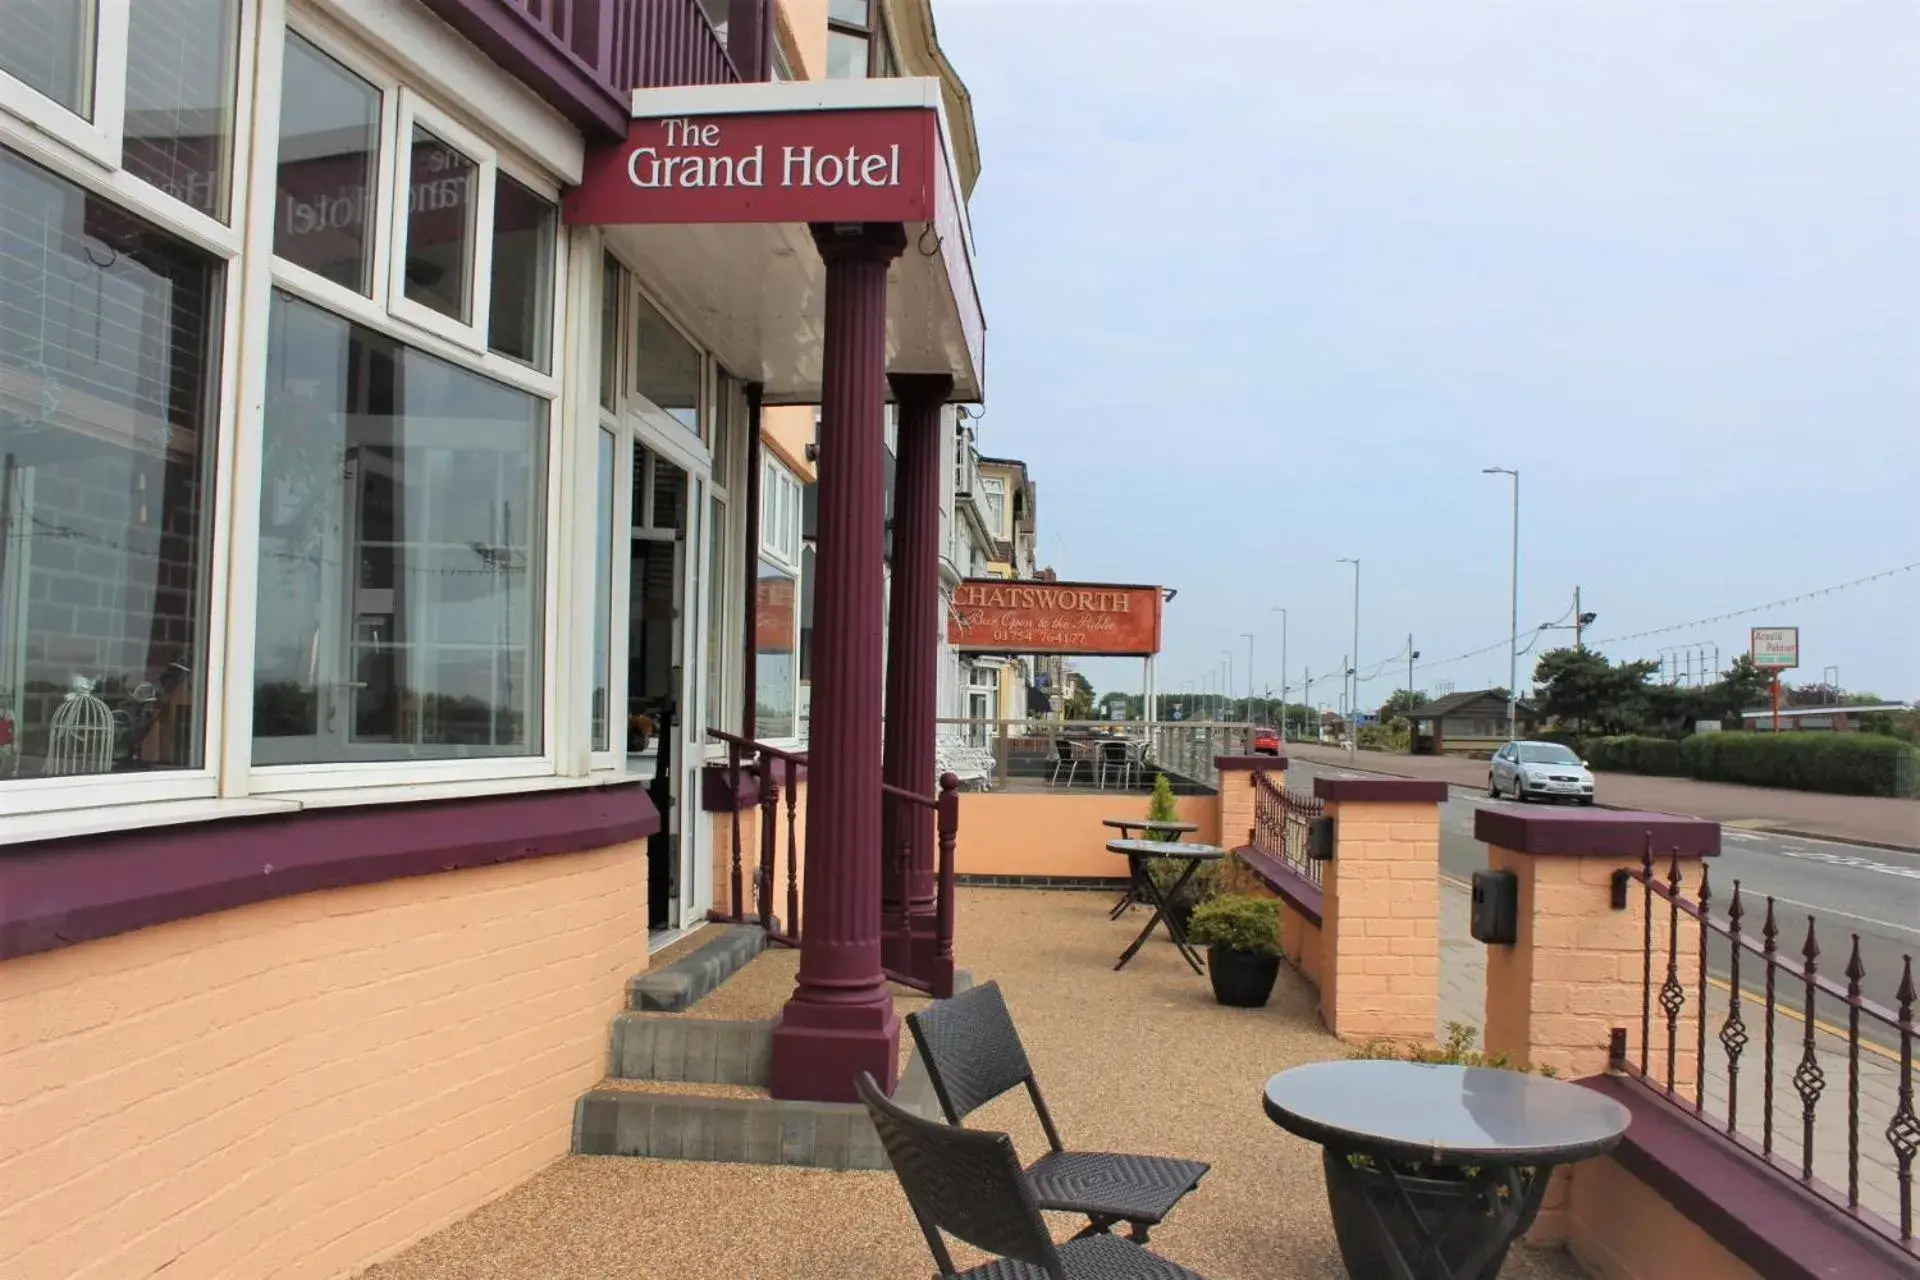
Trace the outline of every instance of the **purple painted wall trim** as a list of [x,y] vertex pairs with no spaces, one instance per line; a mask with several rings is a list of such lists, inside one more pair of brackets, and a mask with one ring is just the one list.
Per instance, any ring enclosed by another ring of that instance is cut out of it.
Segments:
[[1280,755],[1251,754],[1253,755],[1223,755],[1215,757],[1214,763],[1217,770],[1250,770],[1255,772],[1284,771],[1289,767],[1287,757]]
[[599,848],[647,837],[660,829],[660,819],[643,783],[472,799],[332,809],[24,844],[0,853],[0,961],[285,896]]
[[1272,854],[1248,845],[1235,850],[1235,854],[1269,887],[1317,928],[1322,924],[1323,894],[1321,887],[1313,884],[1284,861]]
[[[708,763],[702,769],[702,809],[707,812],[737,812],[752,808],[760,802],[760,792],[758,779],[751,765],[742,764],[739,786],[729,794],[729,766],[723,763]],[[792,773],[798,783],[806,783],[807,767],[804,762],[792,766]],[[784,765],[778,776],[784,788],[790,772]]]
[[1662,813],[1585,809],[1499,810],[1482,808],[1476,811],[1474,833],[1476,839],[1514,852],[1534,855],[1595,856],[1638,858],[1644,855],[1648,833],[1652,834],[1656,858],[1670,857],[1677,851],[1680,857],[1718,856],[1721,840],[1719,823]]
[[1414,803],[1425,802],[1446,803],[1450,793],[1448,784],[1442,781],[1385,777],[1369,778],[1333,778],[1321,776],[1313,779],[1313,793],[1318,799],[1339,802]]
[[1664,1198],[1732,1254],[1770,1280],[1832,1280],[1839,1277],[1920,1275],[1920,1260],[1873,1236],[1837,1209],[1796,1186],[1793,1181],[1705,1128],[1683,1111],[1625,1077],[1601,1076],[1576,1083],[1626,1105],[1632,1117],[1628,1132],[1611,1157]]
[[[591,141],[624,139],[630,118],[630,96],[619,91],[608,76],[576,55],[508,0],[422,0],[430,11],[578,126]],[[603,4],[614,5],[621,0],[602,0]]]

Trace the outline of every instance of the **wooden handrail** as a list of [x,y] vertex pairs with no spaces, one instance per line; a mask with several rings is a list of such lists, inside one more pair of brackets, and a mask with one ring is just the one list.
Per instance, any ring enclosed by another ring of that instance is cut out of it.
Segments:
[[720,742],[796,764],[807,764],[807,753],[790,751],[715,728],[707,728],[707,734]]

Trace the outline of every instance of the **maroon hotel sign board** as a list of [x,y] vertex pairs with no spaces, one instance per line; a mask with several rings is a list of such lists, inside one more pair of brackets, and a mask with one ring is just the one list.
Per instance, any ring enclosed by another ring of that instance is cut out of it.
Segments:
[[581,184],[566,196],[564,217],[571,224],[705,224],[718,223],[933,222],[936,217],[936,173],[942,161],[937,112],[924,106],[676,116],[633,120],[626,140],[588,157]]
[[1152,656],[1160,649],[1162,591],[1159,587],[969,578],[956,589],[948,618],[949,644],[956,650],[970,652],[1096,656]]

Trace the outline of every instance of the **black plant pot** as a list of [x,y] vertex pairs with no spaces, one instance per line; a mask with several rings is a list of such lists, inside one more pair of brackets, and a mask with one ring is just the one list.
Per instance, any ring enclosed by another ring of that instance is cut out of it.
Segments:
[[1210,979],[1217,1002],[1230,1007],[1259,1008],[1267,1004],[1277,979],[1281,957],[1227,949],[1216,945],[1208,948],[1208,966]]
[[[1394,1238],[1404,1258],[1416,1258],[1423,1242],[1405,1223],[1405,1210],[1392,1182],[1377,1168],[1351,1166],[1346,1155],[1324,1150],[1323,1160],[1336,1236],[1348,1274],[1356,1278],[1395,1275],[1380,1234],[1374,1211],[1395,1227]],[[1499,1246],[1480,1269],[1470,1272],[1462,1268],[1500,1232],[1498,1211],[1491,1206],[1463,1214],[1439,1245],[1443,1259],[1456,1280],[1495,1280],[1505,1263],[1511,1242]],[[1435,1224],[1445,1220],[1463,1198],[1477,1194],[1455,1170],[1437,1171],[1455,1176],[1419,1177],[1400,1174],[1399,1184],[1424,1223]]]

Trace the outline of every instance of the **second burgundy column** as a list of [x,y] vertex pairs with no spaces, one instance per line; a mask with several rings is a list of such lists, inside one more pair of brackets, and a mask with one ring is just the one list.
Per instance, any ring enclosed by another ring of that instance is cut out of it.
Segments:
[[905,230],[898,224],[816,225],[812,231],[826,269],[812,688],[801,959],[798,982],[774,1032],[771,1091],[775,1098],[854,1102],[857,1073],[867,1070],[890,1093],[896,1083],[900,1026],[881,967],[881,852],[884,518],[884,418],[888,268],[905,247]]

